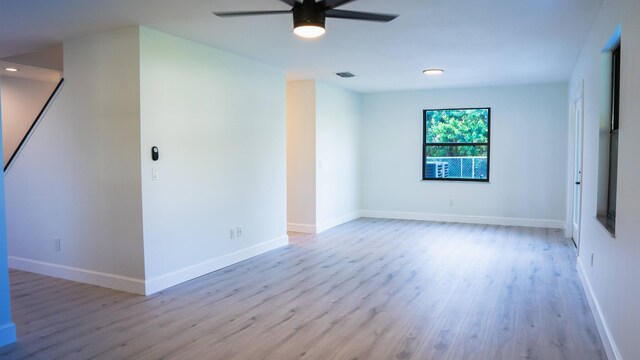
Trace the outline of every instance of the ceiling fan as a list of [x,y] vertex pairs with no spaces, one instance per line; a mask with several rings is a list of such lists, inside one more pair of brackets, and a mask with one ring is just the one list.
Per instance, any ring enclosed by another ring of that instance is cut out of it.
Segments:
[[294,29],[294,33],[301,37],[312,38],[320,36],[325,33],[325,18],[334,18],[360,20],[383,22],[388,22],[396,18],[398,15],[341,10],[335,9],[338,7],[356,0],[323,0],[319,1],[313,0],[302,0],[302,2],[295,0],[279,0],[293,7],[289,10],[257,11],[225,12],[212,12],[219,17],[245,16],[254,15],[293,14]]

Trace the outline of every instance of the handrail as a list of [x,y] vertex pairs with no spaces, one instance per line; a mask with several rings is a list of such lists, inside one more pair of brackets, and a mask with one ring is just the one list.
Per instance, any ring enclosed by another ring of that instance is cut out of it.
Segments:
[[7,162],[4,167],[5,174],[9,168],[14,160],[20,152],[30,136],[34,130],[48,108],[50,104],[55,97],[62,86],[65,78],[61,78],[59,82],[54,90],[44,105],[26,133],[12,155]]

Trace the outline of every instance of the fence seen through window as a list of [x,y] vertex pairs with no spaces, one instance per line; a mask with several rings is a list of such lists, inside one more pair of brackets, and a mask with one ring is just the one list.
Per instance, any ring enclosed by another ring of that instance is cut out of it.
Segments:
[[446,109],[424,110],[423,145],[423,180],[489,181],[490,123],[490,108],[469,108],[465,109]]

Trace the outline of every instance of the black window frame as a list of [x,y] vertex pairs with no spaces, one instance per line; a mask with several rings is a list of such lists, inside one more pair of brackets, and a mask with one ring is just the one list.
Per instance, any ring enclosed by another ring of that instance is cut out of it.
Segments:
[[[422,175],[421,177],[423,181],[442,181],[477,182],[486,183],[490,182],[490,154],[491,132],[491,107],[466,107],[462,108],[452,108],[430,109],[423,109],[423,123],[422,160]],[[466,178],[428,178],[425,176],[426,172],[426,161],[427,157],[426,150],[427,146],[487,146],[487,168],[486,179]],[[487,143],[427,143],[427,113],[435,111],[454,111],[457,110],[487,110]]]
[[609,163],[607,201],[606,226],[610,229],[612,233],[615,233],[616,215],[617,180],[618,158],[619,124],[620,120],[619,112],[620,94],[621,58],[621,44],[619,41],[612,50],[611,55],[612,64],[611,69],[611,102],[610,117],[609,140]]

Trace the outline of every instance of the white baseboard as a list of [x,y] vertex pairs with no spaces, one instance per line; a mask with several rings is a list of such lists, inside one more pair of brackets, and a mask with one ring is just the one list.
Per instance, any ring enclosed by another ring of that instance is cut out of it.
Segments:
[[359,218],[361,217],[360,212],[361,211],[357,211],[352,213],[332,219],[317,226],[317,234],[348,222]]
[[6,345],[13,343],[16,341],[16,328],[14,323],[10,322],[11,323],[7,323],[0,326],[0,347]]
[[163,275],[146,281],[117,275],[33,260],[12,256],[8,256],[9,268],[31,272],[78,282],[105,287],[127,292],[143,295],[149,295],[173,286],[258,255],[280,247],[288,245],[288,235],[259,244],[198,264]]
[[319,225],[288,223],[287,226],[288,231],[313,234],[317,234],[323,232],[332,228],[353,220],[357,219],[361,217],[360,211],[355,211],[355,212],[342,216],[334,218]]
[[9,268],[26,271],[83,283],[109,288],[131,293],[145,295],[145,285],[143,280],[107,273],[72,267],[12,256],[8,257]]
[[317,233],[315,225],[306,224],[288,223],[287,226],[287,230],[291,232],[297,232],[302,233],[315,234]]
[[495,225],[515,226],[565,229],[565,222],[560,220],[542,219],[514,218],[506,217],[482,216],[447,214],[421,213],[413,212],[379,211],[371,210],[364,210],[360,212],[360,217],[381,218],[393,219],[416,220],[443,222],[450,222]]
[[600,337],[603,343],[607,356],[608,360],[623,360],[608,327],[597,298],[594,293],[588,277],[584,269],[580,258],[578,258],[577,265],[577,270],[586,293],[588,301],[594,317]]
[[187,281],[234,264],[258,255],[262,254],[280,247],[288,245],[288,236],[283,236],[278,238],[265,242],[225,255],[169,273],[150,279],[145,282],[145,294],[148,295],[161,291],[170,287]]

